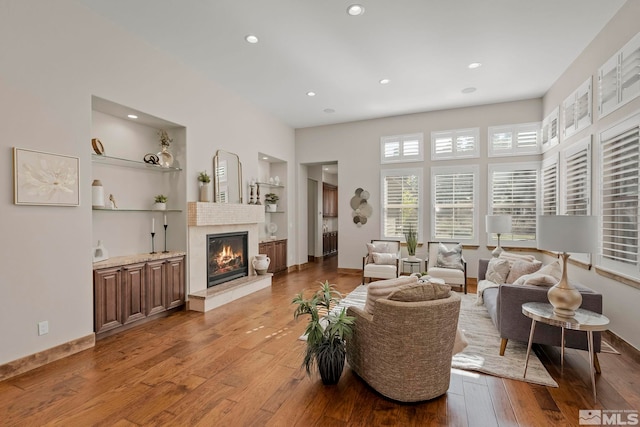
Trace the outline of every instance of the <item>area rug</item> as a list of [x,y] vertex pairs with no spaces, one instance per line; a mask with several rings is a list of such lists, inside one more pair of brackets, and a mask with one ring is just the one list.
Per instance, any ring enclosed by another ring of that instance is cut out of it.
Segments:
[[509,340],[504,356],[499,356],[500,338],[499,333],[495,327],[485,307],[475,305],[476,294],[462,294],[462,298],[459,322],[459,326],[463,331],[469,344],[464,351],[454,356],[451,367],[464,370],[480,372],[496,376],[553,387],[558,387],[556,381],[552,378],[536,355],[534,351],[531,352],[528,365],[526,379],[523,375],[527,347],[526,343]]

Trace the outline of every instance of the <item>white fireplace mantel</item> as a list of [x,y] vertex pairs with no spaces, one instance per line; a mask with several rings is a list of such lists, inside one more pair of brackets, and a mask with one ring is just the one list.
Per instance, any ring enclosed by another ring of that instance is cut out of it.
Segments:
[[[252,260],[258,253],[259,239],[259,224],[266,222],[264,205],[226,204],[220,203],[190,202],[187,205],[189,283],[188,295],[199,298],[204,294],[213,295],[214,293],[207,291],[207,274],[206,235],[213,234],[244,231],[248,231],[248,259]],[[237,279],[237,287],[233,283],[224,287],[230,291],[225,295],[215,292],[220,302],[205,302],[191,305],[191,297],[189,307],[198,311],[205,311],[230,301],[235,298],[271,285],[271,275],[257,282],[261,285],[256,285],[255,281],[251,284],[242,279]],[[249,263],[249,277],[257,275]],[[246,292],[237,288],[247,287]]]

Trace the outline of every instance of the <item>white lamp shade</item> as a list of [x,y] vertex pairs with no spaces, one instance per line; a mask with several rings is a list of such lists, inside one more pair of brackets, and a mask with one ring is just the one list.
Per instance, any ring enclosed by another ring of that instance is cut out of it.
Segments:
[[512,228],[512,215],[486,215],[486,229],[487,233],[491,233],[502,234],[510,232]]
[[545,215],[537,217],[537,244],[538,248],[561,252],[588,253],[596,252],[597,246],[597,216],[553,215]]

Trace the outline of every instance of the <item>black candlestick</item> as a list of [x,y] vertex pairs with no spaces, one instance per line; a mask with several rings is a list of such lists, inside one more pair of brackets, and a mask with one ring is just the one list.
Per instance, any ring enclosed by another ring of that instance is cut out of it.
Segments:
[[256,184],[256,188],[257,192],[255,205],[261,205],[260,196],[260,186],[257,182]]
[[154,254],[156,253],[154,247],[154,242],[155,232],[151,232],[151,237],[152,249],[153,250],[149,253]]
[[164,251],[161,253],[168,253],[167,246],[167,229],[168,225],[166,224],[164,224]]

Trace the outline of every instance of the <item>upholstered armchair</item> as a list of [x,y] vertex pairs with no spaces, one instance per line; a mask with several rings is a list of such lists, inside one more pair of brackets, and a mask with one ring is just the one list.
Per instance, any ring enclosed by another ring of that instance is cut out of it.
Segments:
[[394,240],[374,240],[367,244],[368,253],[363,258],[363,264],[362,283],[365,283],[365,279],[368,278],[370,283],[372,278],[381,279],[385,279],[398,278],[400,271],[400,250],[401,246],[400,241]]
[[428,242],[428,253],[427,274],[432,277],[443,279],[446,284],[457,287],[461,287],[465,294],[467,293],[467,264],[462,254],[462,244],[455,243]]
[[459,294],[450,291],[448,298],[411,302],[392,300],[392,296],[376,300],[372,315],[359,307],[348,307],[347,314],[355,317],[353,336],[347,341],[347,359],[350,367],[366,382],[377,391],[388,398],[403,402],[416,402],[435,398],[447,392],[450,382],[450,373],[454,343],[458,321],[461,298]]

